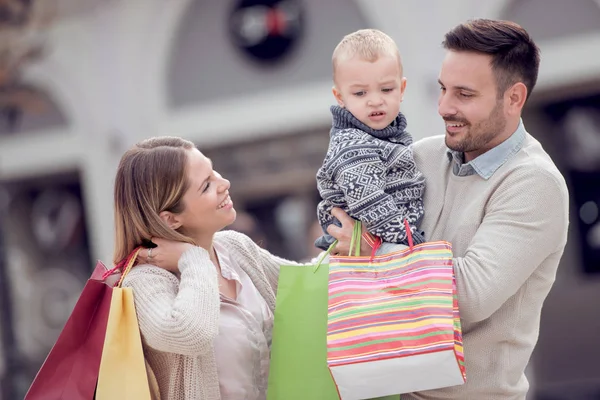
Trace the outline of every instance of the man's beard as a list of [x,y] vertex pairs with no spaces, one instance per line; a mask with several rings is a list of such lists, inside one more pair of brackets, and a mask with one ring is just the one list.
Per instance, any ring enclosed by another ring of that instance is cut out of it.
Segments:
[[444,120],[450,123],[459,123],[466,124],[466,132],[463,138],[457,142],[452,141],[452,137],[446,136],[446,146],[451,150],[464,153],[474,152],[486,147],[487,144],[504,131],[507,123],[503,113],[503,102],[499,100],[488,116],[488,118],[473,126],[467,119],[459,118],[445,117]]

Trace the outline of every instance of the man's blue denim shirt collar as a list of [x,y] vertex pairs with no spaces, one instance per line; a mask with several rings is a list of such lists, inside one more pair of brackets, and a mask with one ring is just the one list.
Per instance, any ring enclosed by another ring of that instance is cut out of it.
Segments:
[[497,146],[476,158],[468,163],[464,163],[464,153],[448,149],[447,153],[450,160],[454,160],[453,167],[454,174],[458,176],[465,176],[477,174],[487,181],[496,171],[499,168],[522,148],[526,133],[522,120],[521,120],[517,129],[509,138]]

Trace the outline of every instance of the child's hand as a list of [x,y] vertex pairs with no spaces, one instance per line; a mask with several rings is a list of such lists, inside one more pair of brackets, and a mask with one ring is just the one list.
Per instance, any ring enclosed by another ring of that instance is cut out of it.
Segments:
[[[342,225],[341,227],[335,226],[334,224],[330,224],[327,228],[327,232],[332,236],[338,240],[338,243],[332,251],[332,255],[348,255],[349,253],[351,240],[352,238],[355,220],[348,216],[348,214],[341,209],[336,207],[334,207],[331,212],[332,216],[338,219]],[[361,236],[361,255],[370,255],[371,251],[371,248],[365,240]],[[363,223],[362,229],[363,233],[366,231]]]
[[158,238],[152,238],[151,240],[157,247],[141,250],[138,257],[138,262],[154,265],[174,273],[178,273],[178,262],[183,253],[187,250],[194,247],[193,245],[189,243]]

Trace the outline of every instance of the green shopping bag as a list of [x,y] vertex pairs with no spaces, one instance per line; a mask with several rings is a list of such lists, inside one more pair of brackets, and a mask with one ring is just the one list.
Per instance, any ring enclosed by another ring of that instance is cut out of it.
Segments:
[[[328,264],[323,263],[324,258],[335,245],[335,243],[321,257],[317,265],[293,266],[281,266],[279,275],[271,350],[270,370],[268,383],[267,400],[340,400],[338,392],[327,365],[327,350],[326,346],[327,330],[328,286]],[[383,400],[399,400],[399,395],[379,398]]]

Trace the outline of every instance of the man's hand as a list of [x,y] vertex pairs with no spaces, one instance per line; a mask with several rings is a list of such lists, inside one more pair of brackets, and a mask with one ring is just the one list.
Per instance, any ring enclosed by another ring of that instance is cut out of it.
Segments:
[[[338,240],[338,243],[332,251],[332,255],[348,255],[350,250],[350,245],[353,233],[355,220],[350,217],[346,212],[339,208],[333,208],[331,214],[340,221],[342,227],[335,226],[335,224],[330,224],[327,228],[327,232],[332,236]],[[361,237],[361,255],[370,255],[371,249],[367,242]],[[365,232],[364,224],[362,227],[363,233]]]

